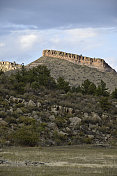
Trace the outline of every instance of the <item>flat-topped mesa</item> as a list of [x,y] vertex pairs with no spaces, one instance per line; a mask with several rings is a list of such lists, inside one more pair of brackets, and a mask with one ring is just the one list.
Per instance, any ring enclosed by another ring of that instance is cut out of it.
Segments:
[[115,72],[115,70],[110,67],[103,59],[96,58],[92,58],[80,55],[68,53],[60,51],[52,50],[43,50],[43,56],[57,58],[64,59],[68,61],[72,62],[79,65],[85,65],[89,67],[96,68],[101,71]]
[[16,62],[11,63],[13,62],[4,61],[0,61],[0,70],[2,70],[4,72],[12,70],[20,69],[21,67],[21,65],[19,64],[14,63]]

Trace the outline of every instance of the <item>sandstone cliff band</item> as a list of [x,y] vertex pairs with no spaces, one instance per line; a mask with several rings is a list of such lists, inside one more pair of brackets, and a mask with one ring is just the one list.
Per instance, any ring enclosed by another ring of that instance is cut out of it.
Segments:
[[103,59],[93,58],[88,57],[80,55],[68,53],[60,51],[52,50],[43,50],[43,56],[57,58],[64,59],[77,64],[80,65],[85,65],[91,67],[96,68],[101,71],[111,71],[113,70]]

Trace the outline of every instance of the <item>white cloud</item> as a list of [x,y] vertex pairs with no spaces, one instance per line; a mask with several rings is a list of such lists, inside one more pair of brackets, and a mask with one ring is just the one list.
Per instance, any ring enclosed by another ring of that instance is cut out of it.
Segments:
[[0,47],[5,47],[5,43],[1,42],[0,43]]
[[27,34],[29,35],[24,35],[20,37],[20,40],[21,48],[26,49],[31,49],[37,40],[37,36],[34,34]]
[[73,29],[67,30],[66,31],[68,34],[69,35],[74,38],[85,39],[94,37],[98,35],[98,31],[92,28],[81,28],[77,29]]
[[[45,49],[54,49],[79,54],[86,56],[94,57],[103,58],[111,65],[117,66],[116,56],[117,54],[116,46],[117,36],[115,32],[115,29],[105,28],[79,28],[75,29],[60,29],[38,30],[17,30],[13,31],[5,36],[2,36],[0,46],[0,57],[5,58],[9,58],[14,61],[16,57],[17,59],[16,61],[27,64],[32,61],[33,61],[38,58],[42,55],[42,50]],[[113,58],[115,58],[109,60],[104,58],[108,58],[108,57]],[[24,57],[27,60],[23,60]],[[4,45],[4,44],[4,43],[8,45]]]
[[9,29],[9,28],[13,30],[15,29],[18,30],[16,29],[21,30],[31,29],[35,29],[39,28],[35,25],[31,25],[17,24],[12,23],[8,23],[1,26],[2,29]]

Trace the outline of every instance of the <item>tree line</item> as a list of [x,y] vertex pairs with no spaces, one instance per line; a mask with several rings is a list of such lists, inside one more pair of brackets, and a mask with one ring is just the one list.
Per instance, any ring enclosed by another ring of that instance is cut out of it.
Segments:
[[11,89],[15,90],[18,94],[22,94],[31,89],[35,90],[35,91],[43,87],[44,87],[51,90],[51,89],[55,89],[62,90],[66,93],[69,92],[74,93],[72,92],[82,93],[83,95],[87,95],[102,96],[107,97],[111,96],[113,98],[117,98],[117,88],[110,94],[107,87],[106,88],[106,84],[102,79],[100,83],[100,84],[96,86],[94,83],[87,79],[82,84],[77,87],[73,86],[70,86],[69,82],[67,81],[62,77],[59,77],[56,81],[50,74],[50,70],[45,66],[40,66],[34,67],[31,69],[26,69],[23,64],[22,67],[22,69],[17,71],[14,75],[14,73],[9,76],[7,76],[3,73],[5,72],[0,71],[0,82],[5,84],[7,82],[8,87]]

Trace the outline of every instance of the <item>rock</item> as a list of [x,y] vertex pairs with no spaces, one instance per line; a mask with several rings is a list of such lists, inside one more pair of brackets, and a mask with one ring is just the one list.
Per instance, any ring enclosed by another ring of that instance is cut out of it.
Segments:
[[17,102],[20,103],[23,101],[21,98],[17,98]]
[[37,102],[37,106],[38,108],[42,105],[41,104],[40,102]]
[[93,122],[97,122],[101,121],[101,119],[97,113],[93,112],[91,112],[91,115],[88,115],[88,113],[84,113],[83,120],[92,121]]
[[24,105],[27,106],[28,104],[28,102],[24,102]]
[[93,139],[94,139],[94,135],[88,135],[88,138]]
[[56,116],[52,115],[50,117],[49,115],[49,119],[52,121],[55,121],[55,117]]
[[74,118],[69,118],[70,122],[71,122],[70,125],[71,126],[75,127],[76,126],[80,124],[81,123],[81,119],[77,117],[72,117]]
[[38,114],[37,113],[36,111],[32,111],[32,115],[34,116]]
[[51,107],[51,110],[52,112],[56,112],[56,108],[55,107]]
[[58,131],[58,135],[64,136],[68,134],[62,131]]
[[16,113],[21,114],[23,113],[21,109],[19,108],[17,108],[16,111]]
[[51,140],[53,139],[48,139],[47,144],[48,142],[48,146],[50,146],[55,145],[55,141]]
[[72,108],[68,108],[68,113],[72,114],[73,113],[73,109]]
[[70,132],[71,131],[70,128],[66,127],[66,132]]
[[89,129],[94,129],[98,128],[98,122],[96,125],[89,123]]
[[6,121],[2,120],[2,118],[0,118],[0,125],[7,126],[8,124]]
[[97,113],[93,112],[91,113],[92,117],[92,120],[95,121],[101,121],[101,119]]
[[12,101],[16,103],[17,101],[17,103],[21,103],[23,100],[21,98],[17,98],[12,96],[10,96],[9,100]]
[[62,111],[63,107],[61,106],[59,106],[59,110]]
[[30,99],[27,105],[31,107],[33,107],[37,105],[31,100]]
[[57,127],[56,123],[52,122],[53,123],[48,123],[48,127],[51,129],[53,129],[54,130],[59,128]]
[[72,132],[75,137],[78,133],[78,131],[77,130],[73,130],[73,132]]
[[8,164],[9,162],[7,160],[1,159],[0,160],[0,164]]
[[11,96],[10,99],[11,100],[14,102],[18,101],[17,100],[17,98]]
[[33,118],[35,119],[39,119],[39,116],[38,115],[34,115]]
[[55,107],[51,107],[51,111],[56,115],[58,115],[58,112]]
[[9,111],[12,113],[13,112],[13,108],[11,107]]
[[102,119],[108,119],[108,115],[106,114],[102,114]]
[[84,115],[83,119],[86,120],[90,117],[89,116],[88,113],[84,113]]

